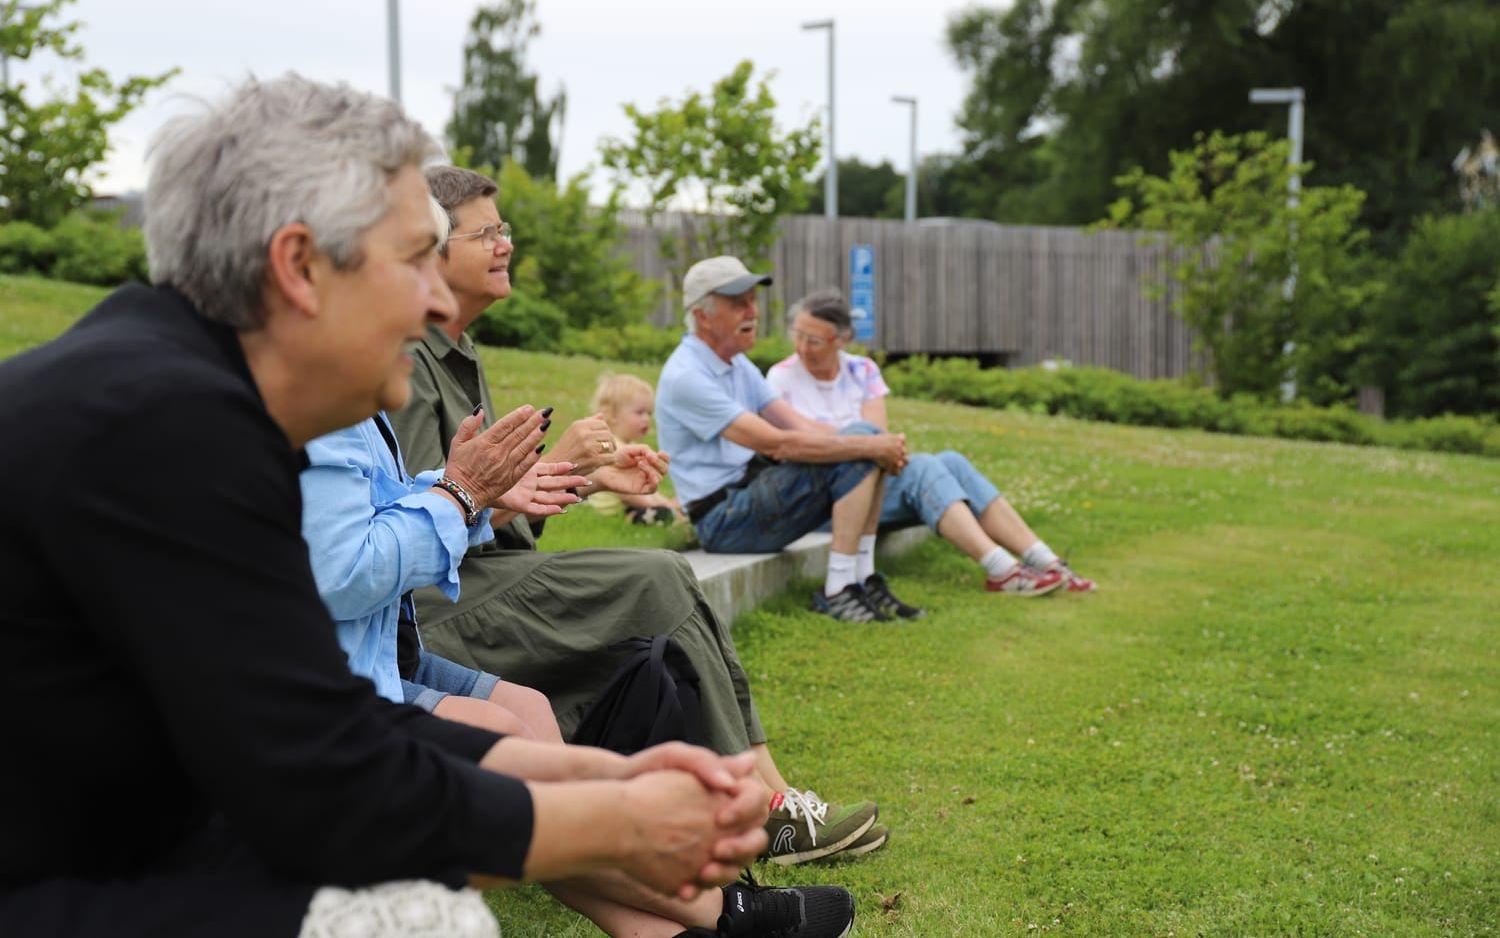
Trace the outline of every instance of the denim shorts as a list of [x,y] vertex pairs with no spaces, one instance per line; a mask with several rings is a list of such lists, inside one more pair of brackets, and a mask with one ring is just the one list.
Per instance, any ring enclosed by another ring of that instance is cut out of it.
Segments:
[[919,453],[911,455],[907,466],[900,475],[886,479],[883,499],[881,525],[900,525],[919,521],[936,531],[938,521],[953,503],[964,500],[977,517],[1000,495],[1000,491],[959,453],[949,450],[934,454]]
[[487,699],[501,680],[494,675],[470,668],[422,650],[417,668],[411,681],[401,680],[405,702],[421,707],[430,713],[445,696],[456,696]]
[[[711,553],[773,553],[831,520],[832,504],[845,496],[877,468],[873,461],[860,460],[825,464],[786,462],[764,469],[748,486],[730,491],[726,498],[693,525],[704,550]],[[868,422],[855,422],[840,430],[841,435],[869,435],[881,432]]]

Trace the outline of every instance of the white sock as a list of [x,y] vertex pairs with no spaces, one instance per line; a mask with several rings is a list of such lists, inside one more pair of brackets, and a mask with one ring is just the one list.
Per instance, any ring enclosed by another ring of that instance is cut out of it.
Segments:
[[1016,563],[1016,559],[1002,547],[996,546],[993,550],[980,559],[980,564],[985,570],[988,577],[992,579],[998,579],[1008,572]]
[[857,555],[839,553],[830,550],[828,561],[827,575],[824,588],[826,596],[834,596],[850,584],[855,583],[857,560]]
[[1045,542],[1039,540],[1026,550],[1022,557],[1023,561],[1032,567],[1043,568],[1058,560],[1057,556]]
[[876,535],[861,535],[858,544],[858,551],[856,555],[856,582],[863,584],[875,571],[875,553]]

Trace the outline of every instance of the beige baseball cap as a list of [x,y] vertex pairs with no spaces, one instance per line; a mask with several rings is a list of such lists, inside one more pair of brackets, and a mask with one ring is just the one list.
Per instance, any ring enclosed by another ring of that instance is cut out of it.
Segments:
[[702,260],[691,266],[684,275],[683,286],[684,309],[689,309],[700,300],[711,293],[726,296],[735,296],[743,293],[758,285],[770,285],[773,281],[771,274],[758,274],[750,272],[740,260],[734,256],[724,255]]

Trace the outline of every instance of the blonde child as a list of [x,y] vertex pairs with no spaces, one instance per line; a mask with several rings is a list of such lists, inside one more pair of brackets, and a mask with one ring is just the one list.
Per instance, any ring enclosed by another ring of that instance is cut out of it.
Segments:
[[[654,402],[654,390],[648,382],[629,374],[604,374],[599,380],[591,405],[591,411],[602,414],[615,438],[616,447],[641,441],[650,433]],[[616,515],[623,509],[625,515],[633,524],[669,524],[685,518],[676,499],[659,493],[640,495],[600,492],[590,497],[589,502],[603,515]]]

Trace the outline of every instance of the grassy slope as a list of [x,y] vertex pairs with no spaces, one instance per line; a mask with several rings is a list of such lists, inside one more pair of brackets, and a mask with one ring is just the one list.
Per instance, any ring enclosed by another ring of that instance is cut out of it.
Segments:
[[[841,882],[857,892],[861,934],[1487,934],[1500,922],[1500,679],[1494,631],[1500,608],[1493,571],[1500,556],[1500,464],[1493,460],[1121,427],[897,400],[892,417],[920,449],[959,448],[997,481],[1042,535],[1103,584],[1097,596],[1023,601],[983,595],[972,566],[935,541],[894,565],[897,589],[933,611],[917,625],[850,628],[803,612],[804,586],[739,621],[736,634],[785,772],[832,798],[875,797],[895,832],[890,848],[856,863],[763,873],[766,880]],[[497,400],[555,403],[563,419],[581,414],[600,365],[584,360],[486,350]],[[95,292],[0,278],[0,358],[59,331],[70,317],[47,308],[82,309]],[[532,889],[495,896],[507,935],[591,933]],[[622,540],[619,526],[581,509],[548,524],[552,548]],[[662,543],[665,532],[635,530],[632,543]]]
[[38,278],[0,275],[0,361],[61,333],[78,316],[104,297],[108,291],[94,287],[52,281]]

